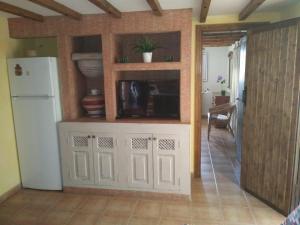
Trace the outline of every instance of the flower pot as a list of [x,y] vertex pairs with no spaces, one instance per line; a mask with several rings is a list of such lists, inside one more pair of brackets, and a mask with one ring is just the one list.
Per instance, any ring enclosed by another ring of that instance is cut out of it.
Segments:
[[221,90],[221,96],[225,96],[226,95],[226,91],[225,90]]
[[144,52],[143,55],[143,59],[144,63],[151,63],[152,61],[152,52]]
[[86,110],[88,118],[89,117],[93,117],[91,118],[98,117],[103,117],[105,114],[105,110],[104,105],[105,107],[104,97],[102,94],[101,96],[99,92],[97,89],[93,89],[90,94],[84,97],[82,101],[82,105],[85,110]]

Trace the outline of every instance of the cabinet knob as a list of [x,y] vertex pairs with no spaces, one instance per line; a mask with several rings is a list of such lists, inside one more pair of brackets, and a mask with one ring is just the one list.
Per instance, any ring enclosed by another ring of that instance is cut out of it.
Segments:
[[95,138],[95,135],[92,135],[92,138]]
[[155,137],[153,137],[154,142],[156,140],[158,139]]
[[87,138],[91,138],[90,134],[89,136],[88,134]]
[[150,137],[148,137],[148,140],[152,140],[152,138]]

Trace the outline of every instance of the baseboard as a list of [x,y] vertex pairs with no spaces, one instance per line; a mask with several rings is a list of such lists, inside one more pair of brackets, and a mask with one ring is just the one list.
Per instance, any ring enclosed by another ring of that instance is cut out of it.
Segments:
[[13,187],[9,190],[1,195],[0,196],[0,203],[4,202],[4,201],[18,192],[21,188],[21,184],[19,184]]
[[165,193],[151,192],[139,191],[123,190],[103,189],[79,187],[64,187],[63,190],[65,193],[82,194],[104,195],[108,196],[129,197],[133,197],[151,199],[155,199],[174,200],[190,200],[190,196],[182,194]]

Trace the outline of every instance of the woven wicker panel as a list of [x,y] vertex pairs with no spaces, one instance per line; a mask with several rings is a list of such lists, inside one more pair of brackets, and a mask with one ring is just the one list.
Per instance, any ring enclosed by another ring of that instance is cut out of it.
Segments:
[[158,148],[161,150],[175,150],[175,140],[173,139],[160,139],[158,144]]
[[73,136],[73,146],[76,147],[88,147],[88,137],[82,136]]
[[132,149],[147,150],[148,148],[148,139],[146,138],[132,138],[131,141],[131,147]]
[[98,148],[111,149],[113,149],[114,145],[113,141],[113,137],[99,137],[98,136],[97,141]]

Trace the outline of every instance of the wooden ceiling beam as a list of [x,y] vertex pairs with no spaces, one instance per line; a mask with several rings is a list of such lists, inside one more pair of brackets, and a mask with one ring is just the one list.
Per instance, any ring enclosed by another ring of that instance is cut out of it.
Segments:
[[92,3],[107,13],[112,15],[113,17],[117,18],[121,18],[121,12],[119,10],[106,0],[88,0]]
[[207,15],[208,15],[209,8],[211,1],[212,0],[202,0],[201,8],[200,17],[200,22],[204,23],[205,22],[206,22]]
[[0,1],[0,11],[3,11],[9,13],[26,18],[37,21],[42,22],[44,21],[44,17],[42,15],[29,11],[13,5]]
[[79,20],[81,19],[82,15],[79,13],[64,5],[60,3],[53,0],[28,0],[43,7],[45,7],[49,9],[57,12],[74,19]]
[[152,9],[153,13],[158,16],[162,16],[162,10],[161,6],[159,2],[159,0],[147,0],[147,1],[149,5]]
[[240,12],[239,16],[239,20],[244,20],[252,14],[261,4],[265,2],[265,0],[251,0],[245,8]]

